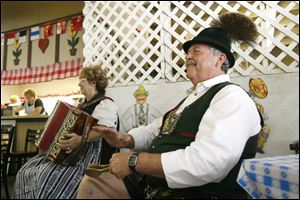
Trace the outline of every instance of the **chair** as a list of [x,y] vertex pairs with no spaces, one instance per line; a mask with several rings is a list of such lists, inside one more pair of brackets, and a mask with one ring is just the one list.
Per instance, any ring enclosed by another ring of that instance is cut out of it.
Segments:
[[7,199],[9,199],[9,195],[7,179],[8,170],[9,156],[8,152],[11,150],[11,146],[13,139],[12,135],[13,136],[15,131],[15,127],[12,125],[1,125],[1,181],[3,181],[5,189],[5,191]]
[[9,195],[7,185],[7,176],[16,175],[18,171],[27,160],[38,154],[38,149],[36,146],[33,150],[32,148],[35,143],[37,138],[41,132],[41,130],[38,130],[28,129],[26,135],[26,140],[25,147],[24,151],[12,151],[12,149],[14,141],[16,130],[15,132],[15,127],[11,125],[1,125],[1,175],[3,179],[4,184],[7,198],[9,198]]
[[42,130],[28,129],[27,129],[25,145],[24,151],[16,151],[10,152],[11,157],[14,158],[14,159],[17,164],[15,171],[16,172],[31,158],[37,155],[39,150],[37,146],[35,144],[37,141],[40,135],[41,132],[42,134]]

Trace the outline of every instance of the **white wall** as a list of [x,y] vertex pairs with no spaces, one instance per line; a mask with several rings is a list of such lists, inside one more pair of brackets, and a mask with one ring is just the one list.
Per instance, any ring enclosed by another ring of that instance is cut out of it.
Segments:
[[[289,144],[299,139],[299,73],[291,73],[289,74],[268,75],[258,76],[258,77],[263,79],[267,85],[269,93],[265,99],[254,99],[263,105],[268,116],[268,120],[267,121],[271,129],[268,140],[264,149],[266,153],[264,154],[257,154],[257,157],[273,156],[278,155],[286,155],[294,152],[289,150]],[[179,83],[162,83],[155,85],[144,85],[145,87],[150,93],[147,101],[163,113],[174,107],[178,102],[186,96],[185,91],[192,85],[188,82],[183,82]],[[115,99],[118,104],[121,116],[130,105],[134,104],[135,100],[132,95],[137,88],[137,86],[130,86],[126,87],[109,88],[107,94]],[[237,78],[231,78],[232,82],[238,83],[248,91],[249,90],[248,83],[250,77],[241,77]]]
[[[299,139],[299,73],[288,73],[284,74],[269,75],[257,76],[263,79],[267,85],[268,89],[268,96],[264,99],[255,99],[263,105],[268,116],[268,123],[271,129],[268,140],[265,147],[265,154],[258,154],[258,157],[263,156],[270,156],[291,154],[293,152],[289,150],[289,144]],[[161,112],[164,113],[175,106],[178,102],[186,96],[186,90],[192,85],[188,82],[168,83],[163,82],[153,85],[144,85],[150,94],[148,97],[147,101]],[[15,94],[22,96],[23,89],[30,87],[37,90],[38,95],[42,96],[52,94],[59,94],[57,95],[69,94],[79,89],[78,84],[78,77],[61,80],[58,80],[36,84],[29,84],[18,86],[1,86],[1,100],[9,101],[10,95]],[[125,87],[116,87],[107,89],[107,95],[113,98],[119,107],[119,113],[121,117],[128,107],[135,103],[135,99],[133,95],[138,86],[127,86]],[[239,77],[237,78],[231,78],[232,82],[238,83],[248,91],[248,82],[250,77]]]

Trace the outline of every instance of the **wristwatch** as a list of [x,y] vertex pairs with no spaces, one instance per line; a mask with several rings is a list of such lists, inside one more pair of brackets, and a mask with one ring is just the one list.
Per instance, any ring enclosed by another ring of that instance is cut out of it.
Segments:
[[140,154],[136,152],[132,154],[131,154],[128,159],[128,166],[132,172],[136,172],[136,169],[135,168],[137,164],[138,160],[138,154]]

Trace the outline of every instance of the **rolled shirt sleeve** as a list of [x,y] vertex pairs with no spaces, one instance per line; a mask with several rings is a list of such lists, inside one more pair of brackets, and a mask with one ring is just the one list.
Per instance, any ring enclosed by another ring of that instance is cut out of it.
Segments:
[[199,126],[195,141],[185,148],[170,152],[162,153],[161,158],[162,165],[168,186],[171,188],[183,188],[203,185],[209,183],[216,182],[220,182],[237,163],[242,153],[248,138],[258,133],[260,129],[260,119],[254,102],[242,88],[234,85],[230,85],[219,91],[212,100],[209,108],[205,113]]
[[108,127],[115,128],[115,129],[117,128],[118,114],[118,108],[114,102],[109,99],[105,99],[101,101],[100,102],[97,106],[96,105],[94,112],[93,110],[92,116],[97,119],[98,119],[98,124],[100,124],[104,125]]
[[155,120],[147,126],[140,126],[129,131],[128,134],[132,135],[134,139],[135,143],[135,145],[134,149],[137,151],[147,151],[153,139],[159,134],[159,130],[162,123],[162,118],[159,118]]

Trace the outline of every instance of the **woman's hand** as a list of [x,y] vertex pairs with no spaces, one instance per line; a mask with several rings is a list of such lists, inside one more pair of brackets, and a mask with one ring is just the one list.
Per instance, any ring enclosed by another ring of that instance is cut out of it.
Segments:
[[57,146],[61,149],[66,150],[67,153],[69,153],[73,150],[80,146],[82,140],[82,136],[79,135],[75,133],[68,133],[66,136],[67,139],[60,140],[59,139],[58,144]]

